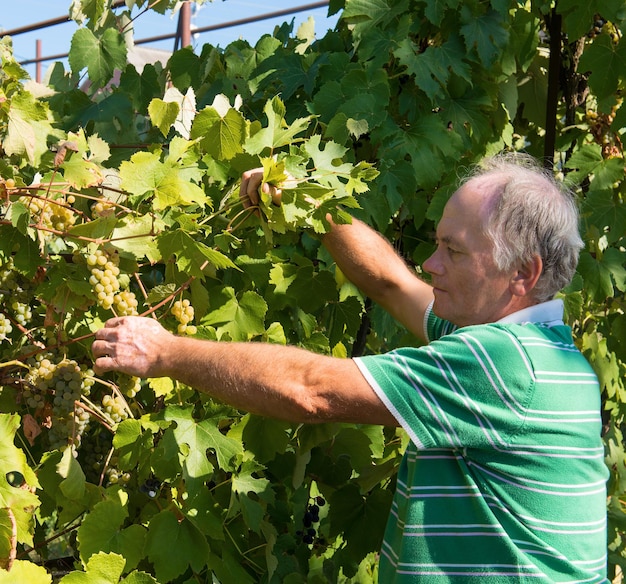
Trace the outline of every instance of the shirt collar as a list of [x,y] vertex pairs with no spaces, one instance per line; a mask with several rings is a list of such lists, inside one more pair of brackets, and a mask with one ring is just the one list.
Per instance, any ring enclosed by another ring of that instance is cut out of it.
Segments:
[[512,313],[497,321],[498,323],[513,324],[542,323],[552,326],[563,325],[564,305],[562,299],[555,299],[528,307],[519,311]]

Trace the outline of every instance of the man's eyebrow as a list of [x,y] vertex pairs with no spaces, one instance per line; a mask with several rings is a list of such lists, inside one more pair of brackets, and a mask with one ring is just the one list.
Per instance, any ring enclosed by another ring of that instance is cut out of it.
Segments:
[[443,243],[447,245],[451,244],[456,245],[460,245],[460,243],[451,235],[438,236],[436,232],[430,232],[430,236],[433,241],[437,243]]

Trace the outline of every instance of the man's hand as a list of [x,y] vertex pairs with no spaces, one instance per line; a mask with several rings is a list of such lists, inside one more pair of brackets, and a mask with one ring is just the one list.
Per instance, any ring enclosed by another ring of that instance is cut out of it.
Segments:
[[282,189],[268,183],[262,183],[263,175],[263,168],[256,168],[243,173],[242,176],[240,191],[240,198],[246,208],[251,208],[258,209],[260,200],[259,187],[266,194],[271,195],[272,203],[278,206],[281,204]]
[[95,340],[92,346],[92,351],[95,358],[94,371],[99,374],[109,371],[116,371],[139,377],[160,377],[166,374],[164,367],[164,358],[175,337],[161,326],[155,319],[131,316],[111,319],[106,322],[104,327],[95,333]]

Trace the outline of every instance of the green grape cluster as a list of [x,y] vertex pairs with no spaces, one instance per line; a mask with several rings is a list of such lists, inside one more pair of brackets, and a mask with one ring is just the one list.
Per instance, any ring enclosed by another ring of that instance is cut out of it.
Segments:
[[109,484],[120,484],[125,485],[129,483],[131,479],[131,474],[128,472],[122,472],[115,466],[117,461],[113,458],[105,471],[105,475],[107,479]]
[[0,312],[0,341],[4,341],[11,333],[13,329],[10,321],[4,313]]
[[172,307],[172,313],[179,323],[177,329],[178,333],[181,334],[194,335],[197,331],[197,327],[190,323],[194,320],[194,309],[189,300],[187,299],[175,301]]
[[7,297],[12,297],[19,288],[18,282],[17,281],[12,258],[9,258],[4,265],[0,266],[0,297],[6,296]]
[[102,409],[113,422],[117,424],[128,418],[128,406],[124,399],[121,395],[115,395],[107,394],[102,397]]
[[33,316],[32,308],[28,303],[28,295],[30,286],[28,282],[24,277],[17,273],[14,268],[12,259],[10,257],[0,268],[0,308],[3,313],[3,319],[0,319],[3,325],[0,329],[0,336],[4,341],[13,329],[12,323],[23,326],[29,323]]
[[31,321],[33,314],[30,306],[26,303],[21,302],[18,300],[13,300],[11,303],[11,307],[15,321],[21,325],[26,325]]
[[114,309],[119,316],[138,315],[138,302],[134,292],[127,290],[123,290],[114,296],[113,301]]
[[[73,209],[64,201],[62,202],[30,196],[22,196],[18,200],[28,208],[35,223],[44,227],[55,231],[64,233],[76,223],[77,216]],[[70,196],[67,203],[72,203],[75,199]]]
[[114,253],[109,253],[99,248],[87,256],[87,264],[90,270],[91,274],[89,281],[93,288],[96,295],[98,304],[104,308],[109,309],[113,306],[115,294],[120,290],[120,284],[118,278],[120,273],[118,256]]
[[110,201],[106,199],[99,199],[93,204],[91,208],[92,214],[94,218],[102,217],[106,217],[111,215],[115,213],[115,205]]
[[129,290],[121,290],[121,285],[119,279],[120,272],[119,263],[119,257],[116,252],[111,252],[98,248],[87,256],[86,261],[91,273],[89,281],[96,295],[98,304],[106,310],[113,309],[118,316],[138,315],[138,302],[134,293]]
[[82,436],[89,423],[89,413],[79,404],[81,397],[89,395],[94,382],[92,370],[80,365],[74,360],[63,357],[57,362],[52,352],[29,358],[26,363],[29,367],[27,378],[27,387],[23,390],[22,398],[26,405],[35,411],[42,410],[48,406],[51,424],[48,433],[48,439],[52,448],[61,448],[71,443],[78,447]]
[[129,398],[134,398],[141,388],[141,379],[137,377],[125,375],[120,375],[118,382],[118,387],[121,393],[125,396]]
[[116,254],[110,254],[101,249],[97,249],[87,257],[87,264],[91,272],[89,281],[97,295],[98,304],[108,309],[113,305],[115,293],[120,289],[118,277],[120,273],[118,265],[118,258]]

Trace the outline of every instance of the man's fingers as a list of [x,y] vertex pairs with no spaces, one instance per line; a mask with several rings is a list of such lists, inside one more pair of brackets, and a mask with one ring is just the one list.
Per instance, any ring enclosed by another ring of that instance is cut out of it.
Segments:
[[281,205],[282,189],[268,183],[262,183],[263,173],[263,169],[259,168],[243,172],[240,189],[240,198],[245,208],[258,207],[260,201],[259,188],[265,194],[270,196],[273,204],[277,206]]
[[258,189],[262,180],[262,169],[252,169],[254,170],[247,171],[242,174],[242,179],[240,189],[240,197],[245,207],[257,206],[259,202],[259,198]]
[[269,193],[271,197],[273,205],[280,206],[282,199],[282,189],[276,187],[271,185],[267,185],[269,188]]
[[100,375],[109,371],[114,370],[116,362],[112,357],[106,355],[97,358],[94,360],[93,369],[96,374]]

